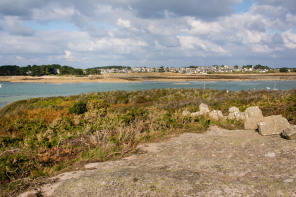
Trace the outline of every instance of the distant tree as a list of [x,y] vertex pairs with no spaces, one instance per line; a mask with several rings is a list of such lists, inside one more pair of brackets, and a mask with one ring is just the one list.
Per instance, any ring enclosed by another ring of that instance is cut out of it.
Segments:
[[3,76],[8,76],[21,75],[21,70],[19,66],[15,65],[4,65],[0,67],[0,75]]
[[242,67],[244,70],[244,68],[248,69],[253,68],[253,65],[247,65]]
[[121,70],[126,69],[131,70],[131,67],[129,66],[119,66],[113,65],[115,66],[110,66],[96,67],[94,68],[101,69],[116,69]]
[[278,70],[281,72],[288,72],[289,71],[288,68],[284,67],[283,67]]
[[74,69],[73,67],[67,66],[61,66],[60,71],[60,75],[68,75],[72,74],[72,73]]
[[41,67],[36,65],[33,65],[31,69],[31,75],[34,76],[40,76],[41,74]]
[[101,70],[97,68],[90,68],[86,69],[86,74],[89,75],[97,75],[101,74]]
[[73,69],[71,72],[71,74],[76,75],[84,75],[84,73],[82,69]]
[[159,69],[159,72],[165,72],[165,70],[163,66],[162,65]]
[[267,66],[263,66],[259,64],[255,66],[254,69],[259,70],[265,70],[265,69],[269,70],[271,69]]
[[[25,67],[20,67],[16,65],[8,65],[0,66],[0,76],[4,76],[23,75],[27,75],[38,76],[45,75],[56,74],[56,70],[59,69],[62,71],[62,75],[68,74],[72,74],[74,68],[67,66],[60,67],[62,66],[58,64],[52,64],[50,65],[32,65],[34,66],[29,65]],[[76,71],[74,72],[81,73],[80,71]]]
[[236,65],[234,67],[235,69],[239,69],[237,68],[240,66]]

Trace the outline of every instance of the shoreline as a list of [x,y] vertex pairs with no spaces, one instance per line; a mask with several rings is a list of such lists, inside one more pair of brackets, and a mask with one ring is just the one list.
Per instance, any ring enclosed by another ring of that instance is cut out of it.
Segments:
[[169,82],[177,82],[200,81],[285,81],[296,80],[296,73],[281,73],[259,74],[190,74],[168,73],[128,73],[124,74],[120,73],[111,73],[107,75],[109,76],[104,75],[92,76],[81,77],[71,76],[42,76],[38,77],[28,76],[0,76],[0,81],[7,82],[35,83],[55,83],[59,84],[74,83],[119,83],[142,82],[148,81]]

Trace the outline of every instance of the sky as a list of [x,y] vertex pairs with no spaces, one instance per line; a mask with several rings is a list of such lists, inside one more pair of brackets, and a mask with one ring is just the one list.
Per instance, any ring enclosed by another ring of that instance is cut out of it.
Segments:
[[0,65],[20,65],[18,66],[49,64],[59,64],[82,68],[113,65],[154,67],[161,66],[171,66],[175,67],[192,65],[199,66],[224,65],[266,65],[272,67],[295,67],[296,63],[296,0],[290,0],[137,0],[0,0]]

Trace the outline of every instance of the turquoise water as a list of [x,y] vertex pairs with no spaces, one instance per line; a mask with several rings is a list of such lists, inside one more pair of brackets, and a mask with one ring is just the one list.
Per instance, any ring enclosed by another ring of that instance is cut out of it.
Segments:
[[287,90],[296,88],[296,81],[227,81],[211,81],[207,82],[199,81],[193,81],[191,82],[182,83],[176,82],[154,82],[132,83],[87,83],[59,84],[37,83],[20,83],[0,82],[3,85],[0,88],[0,108],[12,102],[24,99],[40,97],[59,96],[77,95],[78,94],[92,92],[99,92],[117,90],[124,90],[128,91],[139,90],[155,89],[166,88],[204,88],[220,90],[225,90],[225,89],[230,91],[267,89],[272,90],[274,87],[280,90]]

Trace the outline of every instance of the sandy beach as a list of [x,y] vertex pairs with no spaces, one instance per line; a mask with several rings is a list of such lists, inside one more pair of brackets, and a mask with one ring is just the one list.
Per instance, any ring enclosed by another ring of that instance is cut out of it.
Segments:
[[296,80],[296,73],[280,73],[258,74],[190,74],[168,73],[111,73],[106,75],[88,76],[83,77],[69,76],[42,76],[38,77],[26,76],[0,76],[0,81],[13,82],[24,82],[55,83],[60,83],[58,84],[67,83],[123,83],[132,82],[155,81],[159,81],[170,82],[174,81],[178,82],[195,81],[247,81],[270,80]]

